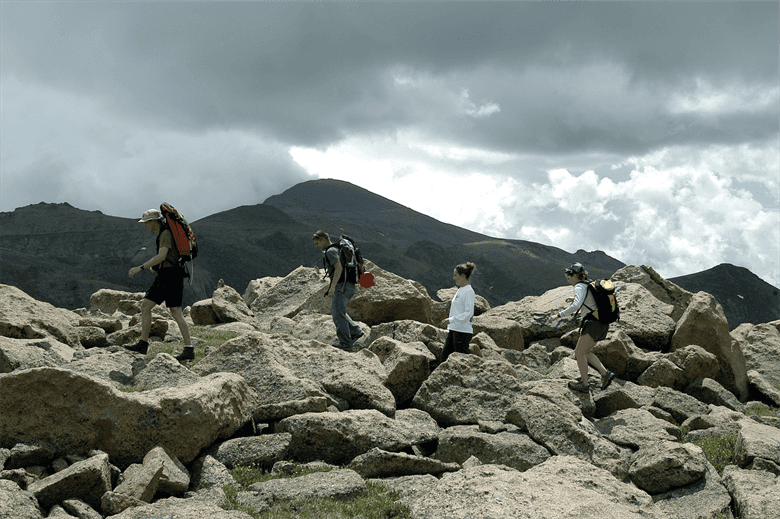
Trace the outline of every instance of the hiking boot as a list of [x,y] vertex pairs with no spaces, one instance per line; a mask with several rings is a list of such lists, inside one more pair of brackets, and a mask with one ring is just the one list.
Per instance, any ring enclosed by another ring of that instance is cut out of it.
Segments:
[[580,380],[578,381],[571,381],[568,383],[568,387],[572,390],[580,392],[588,392],[589,390],[589,386]]
[[122,346],[126,349],[133,352],[140,353],[144,355],[147,354],[149,344],[148,341],[140,340],[136,343],[128,346],[128,345]]
[[194,347],[184,347],[183,351],[179,354],[174,357],[180,362],[190,360],[194,360],[195,357],[194,352]]
[[365,332],[361,329],[359,333],[355,335],[352,335],[351,338],[354,341],[356,341],[363,337],[365,334]]
[[332,344],[333,347],[341,350],[347,352],[351,352],[354,350],[354,346],[344,347],[339,343],[336,343]]
[[605,375],[601,377],[601,389],[603,390],[607,388],[610,384],[612,381],[614,377],[614,373],[608,370],[606,374]]

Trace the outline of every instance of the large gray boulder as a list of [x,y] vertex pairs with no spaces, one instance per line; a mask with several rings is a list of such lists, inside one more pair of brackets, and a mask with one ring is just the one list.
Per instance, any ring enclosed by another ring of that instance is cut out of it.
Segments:
[[439,428],[430,416],[418,410],[411,409],[398,411],[394,420],[374,410],[352,410],[339,413],[309,413],[288,417],[277,424],[275,432],[292,434],[289,453],[296,460],[302,462],[321,460],[333,464],[343,464],[375,447],[388,451],[397,452],[409,447],[435,440],[438,436]]
[[688,307],[678,322],[672,340],[671,349],[675,351],[692,344],[697,345],[716,356],[718,360],[720,370],[714,379],[734,394],[742,401],[748,398],[747,381],[747,372],[745,358],[736,340],[731,337],[727,320],[721,306],[712,295],[699,291],[692,299]]
[[276,462],[285,459],[292,439],[290,433],[279,433],[277,434],[265,434],[257,436],[236,438],[228,440],[212,448],[210,452],[213,457],[222,463],[229,469],[240,466],[249,466],[272,467]]
[[705,476],[707,469],[707,461],[701,448],[691,443],[682,444],[668,441],[661,441],[646,444],[633,454],[629,474],[632,481],[640,488],[651,494],[657,494],[676,488],[687,486],[699,480]]
[[739,421],[740,429],[737,438],[735,449],[735,460],[739,466],[743,468],[747,467],[756,460],[756,458],[767,460],[777,465],[780,465],[780,429],[759,423],[749,419],[744,419]]
[[114,314],[119,310],[123,310],[123,302],[127,302],[131,301],[137,303],[141,301],[145,296],[145,292],[130,292],[111,289],[101,289],[91,295],[90,300],[90,306],[89,311],[92,313],[104,314],[109,316]]
[[634,283],[625,283],[625,289],[617,292],[616,296],[620,309],[620,320],[610,326],[615,330],[621,330],[626,333],[637,347],[648,350],[657,351],[667,350],[675,329],[675,320],[671,317],[674,311],[674,306],[665,303],[654,297],[644,286]]
[[283,278],[265,278],[251,282],[243,296],[259,322],[265,323],[276,317],[292,318],[311,305],[310,299],[318,295],[319,299],[323,299],[323,292],[328,282],[323,279],[321,271],[317,268],[300,266]]
[[63,366],[71,362],[76,351],[67,345],[51,337],[39,339],[17,339],[0,336],[0,373],[9,373],[15,370],[20,370],[46,366]]
[[745,357],[746,370],[753,370],[759,373],[775,387],[780,386],[780,332],[776,323],[780,324],[780,320],[773,323],[767,323],[754,325],[749,323],[743,323],[731,332],[731,336],[736,342]]
[[151,359],[141,371],[136,374],[133,378],[132,384],[137,387],[149,389],[164,387],[183,387],[198,382],[200,377],[188,369],[176,360],[172,355],[165,353],[158,353],[155,357]]
[[239,322],[245,322],[252,323],[254,320],[254,314],[244,301],[238,292],[230,286],[225,285],[216,289],[212,296],[212,308],[221,323]]
[[37,499],[41,506],[47,509],[67,499],[78,498],[97,510],[101,510],[101,498],[104,493],[111,490],[111,474],[109,466],[109,456],[105,453],[101,452],[83,461],[75,463],[67,468],[43,479],[35,482],[28,487],[28,491]]
[[613,443],[636,450],[646,444],[662,441],[675,441],[679,439],[680,432],[678,427],[654,416],[646,409],[621,409],[612,415],[594,422],[596,429]]
[[474,456],[484,464],[498,464],[524,471],[545,461],[550,457],[549,451],[520,430],[499,432],[495,434],[481,432],[478,425],[469,426],[455,426],[445,429],[440,433],[438,445],[436,452],[436,459],[446,462],[454,462],[462,465],[469,457]]
[[688,305],[693,295],[693,294],[680,287],[674,283],[663,278],[651,267],[643,265],[640,266],[628,265],[615,272],[610,278],[611,280],[639,284],[649,291],[655,298],[664,303],[672,305],[674,309],[671,314],[672,319],[676,322],[681,317]]
[[426,323],[432,323],[431,299],[424,287],[416,281],[405,279],[381,268],[366,259],[364,263],[367,271],[374,275],[375,286],[365,289],[359,287],[355,295],[348,305],[348,312],[355,321],[361,321],[372,327],[378,324],[401,320],[415,320]]
[[318,472],[288,479],[275,479],[250,485],[249,490],[268,497],[269,502],[279,502],[296,501],[309,498],[332,499],[344,499],[367,494],[367,489],[365,483],[359,474],[350,469],[339,469],[328,472]]
[[245,512],[234,510],[224,510],[216,504],[204,500],[194,499],[184,499],[173,497],[154,502],[156,503],[152,504],[130,508],[119,514],[110,516],[114,519],[143,519],[173,517],[177,519],[253,519],[250,515]]
[[89,350],[89,355],[78,355],[74,361],[63,367],[83,375],[99,379],[116,387],[124,386],[132,384],[134,375],[134,367],[142,365],[138,355],[127,351],[113,353],[103,350]]
[[147,453],[157,445],[164,446],[184,463],[188,463],[203,449],[219,439],[228,437],[250,420],[252,411],[257,404],[257,395],[240,376],[228,373],[210,375],[189,386],[181,388],[164,388],[138,393],[125,393],[98,379],[60,368],[36,368],[0,376],[0,392],[3,396],[3,412],[0,416],[0,437],[4,446],[9,447],[18,442],[27,443],[42,441],[53,444],[60,453],[82,453],[97,448],[109,454],[113,463],[119,466],[140,462]]
[[0,519],[43,519],[43,513],[37,501],[31,493],[23,490],[15,483],[6,479],[0,479]]
[[719,517],[728,518],[732,517],[731,510],[732,497],[722,483],[722,479],[713,465],[707,461],[707,470],[704,477],[687,486],[677,488],[652,496],[658,509],[666,513],[669,518],[680,519],[699,519],[703,517],[709,517],[714,518]]
[[304,341],[285,334],[266,334],[259,332],[254,332],[226,341],[218,350],[211,353],[191,369],[200,375],[222,372],[238,373],[258,392],[260,406],[307,399],[311,397],[326,397],[331,405],[340,400],[345,401],[352,409],[377,409],[390,416],[395,410],[395,398],[385,386],[386,372],[376,355],[367,350],[349,353],[314,340]]
[[513,404],[515,396],[520,390],[520,384],[525,381],[520,379],[516,370],[507,362],[487,361],[474,355],[453,353],[446,362],[438,366],[417,392],[412,401],[412,406],[427,412],[442,426],[476,424],[479,420],[496,421],[503,421],[507,411]]
[[636,381],[641,374],[657,360],[652,354],[646,353],[636,346],[629,336],[622,330],[610,330],[606,339],[598,342],[592,351],[600,360],[607,369],[611,370],[620,379]]
[[71,311],[55,307],[49,303],[38,301],[31,297],[21,290],[13,286],[0,284],[0,336],[18,339],[45,339],[50,337],[75,349],[82,349],[75,326],[79,319],[79,315]]
[[385,384],[394,396],[398,405],[405,404],[411,400],[423,383],[430,375],[430,364],[436,361],[435,355],[421,342],[404,343],[390,338],[383,337],[371,343],[369,349],[379,358],[387,373],[387,380]]
[[632,485],[620,481],[607,471],[572,456],[556,456],[524,472],[500,465],[483,465],[443,475],[437,486],[410,503],[413,519],[471,519],[475,518],[496,519],[523,517],[538,519],[600,519],[606,517],[632,519],[666,519],[665,515],[656,509],[650,496]]
[[351,461],[348,467],[358,473],[362,478],[393,477],[428,474],[437,475],[446,472],[454,472],[460,470],[461,466],[457,463],[448,463],[443,460],[409,454],[401,452],[390,452],[375,447],[367,452],[356,457]]
[[723,469],[723,483],[733,498],[735,509],[740,519],[780,519],[780,476],[765,471],[755,470],[745,470],[731,464]]
[[528,433],[533,440],[555,455],[574,456],[607,470],[619,478],[624,478],[628,470],[628,465],[621,455],[620,450],[613,444],[601,437],[591,423],[582,417],[579,408],[564,397],[549,393],[550,387],[530,382],[538,387],[518,396],[511,409],[507,412],[506,421],[516,425]]
[[[546,292],[541,296],[528,296],[519,301],[511,301],[491,309],[480,316],[480,320],[487,321],[489,317],[496,318],[498,323],[503,319],[516,322],[520,327],[519,331],[525,344],[552,337],[560,337],[566,330],[575,327],[573,322],[566,323],[566,327],[557,328],[546,321],[548,317],[564,309],[569,305],[565,300],[573,295],[573,289],[569,287],[560,287]],[[507,348],[500,343],[496,341],[499,346]]]

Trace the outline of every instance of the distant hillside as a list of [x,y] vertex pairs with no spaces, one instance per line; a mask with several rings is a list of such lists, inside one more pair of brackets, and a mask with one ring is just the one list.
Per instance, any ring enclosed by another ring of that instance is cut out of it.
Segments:
[[729,264],[722,264],[698,273],[669,279],[674,283],[687,290],[694,293],[702,291],[712,294],[716,298],[723,308],[731,330],[735,328],[742,323],[751,323],[755,324],[769,322],[780,319],[780,291],[775,287],[767,283],[747,269]]
[[[344,181],[317,180],[301,183],[256,205],[242,206],[192,222],[201,252],[194,265],[194,282],[185,289],[185,305],[210,297],[220,278],[242,293],[251,280],[267,276],[284,276],[301,265],[320,266],[322,254],[312,245],[311,234],[321,228],[337,238],[342,232],[356,238],[366,258],[399,275],[421,282],[433,297],[438,289],[452,286],[452,269],[459,263],[472,260],[479,267],[473,279],[474,290],[495,306],[564,285],[563,268],[576,261],[584,263],[593,277],[607,277],[625,265],[599,251],[569,253],[557,248],[526,241],[497,239],[441,222]],[[66,308],[87,307],[90,295],[102,287],[144,292],[151,282],[151,273],[141,273],[130,281],[126,271],[154,255],[155,237],[133,218],[119,218],[75,208],[69,205],[40,203],[0,214],[0,283],[15,285],[35,298]],[[670,279],[692,293],[702,290],[714,295],[721,303],[732,328],[743,322],[759,323],[780,319],[779,291],[744,268],[722,264],[705,272]]]
[[[322,257],[311,241],[312,232],[323,228],[335,238],[343,232],[357,239],[365,257],[387,270],[422,283],[434,298],[438,289],[452,286],[452,270],[459,262],[474,261],[479,267],[473,281],[474,289],[494,306],[564,284],[562,269],[576,260],[584,263],[594,276],[607,277],[624,265],[601,252],[566,252],[557,248],[524,241],[497,239],[441,222],[351,184],[332,180],[303,182],[261,204],[239,207],[192,222],[201,253],[194,263],[194,282],[185,289],[184,305],[210,297],[220,278],[242,293],[251,280],[267,276],[284,276],[299,266],[320,266]],[[17,286],[37,299],[67,308],[88,307],[90,295],[101,287],[144,292],[151,282],[151,275],[143,272],[130,281],[126,271],[154,255],[155,237],[133,218],[119,218],[77,209],[67,204],[38,204],[0,214],[0,282]]]

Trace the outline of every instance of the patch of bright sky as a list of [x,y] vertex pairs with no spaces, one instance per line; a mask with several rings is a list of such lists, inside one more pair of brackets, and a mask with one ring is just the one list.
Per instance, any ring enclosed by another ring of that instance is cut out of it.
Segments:
[[669,111],[674,114],[690,113],[715,115],[720,114],[739,112],[752,112],[767,109],[777,104],[780,88],[767,88],[760,86],[750,86],[742,84],[733,84],[719,88],[700,78],[694,81],[695,85],[690,91],[677,93],[672,96],[669,101]]

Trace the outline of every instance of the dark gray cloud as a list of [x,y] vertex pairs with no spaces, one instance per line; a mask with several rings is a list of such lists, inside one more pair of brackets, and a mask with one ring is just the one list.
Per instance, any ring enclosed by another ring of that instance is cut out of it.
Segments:
[[[3,73],[88,95],[119,115],[160,127],[197,130],[240,126],[297,145],[323,146],[355,133],[392,131],[399,126],[435,127],[462,141],[478,139],[483,146],[559,153],[596,148],[642,152],[674,139],[675,143],[715,140],[725,142],[777,132],[776,100],[764,118],[751,113],[746,123],[739,114],[695,120],[667,111],[670,93],[692,88],[691,78],[701,78],[716,86],[778,84],[777,3],[626,3],[462,2],[387,3],[178,3],[31,3],[5,4],[3,20]],[[399,90],[387,73],[395,68],[406,68],[414,76],[438,78],[443,89],[468,89],[473,101],[493,101],[501,112],[472,125],[428,100],[431,93]]]
[[[570,250],[599,248],[626,262],[651,264],[668,277],[702,270],[720,262],[741,263],[776,285],[778,278],[778,144],[780,101],[778,3],[768,2],[65,2],[3,2],[0,20],[0,70],[2,118],[0,211],[39,201],[67,201],[78,207],[131,217],[165,199],[183,210],[191,220],[239,205],[257,203],[317,174],[348,180],[442,220],[493,235],[549,243]],[[463,181],[470,186],[468,201],[458,205]],[[723,219],[723,208],[736,216]],[[167,199],[175,191],[182,201]]]

